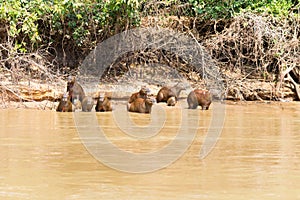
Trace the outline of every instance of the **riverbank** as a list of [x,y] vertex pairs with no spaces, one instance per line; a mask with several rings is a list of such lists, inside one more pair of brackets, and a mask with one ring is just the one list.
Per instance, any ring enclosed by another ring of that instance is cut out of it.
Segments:
[[[7,84],[7,85],[0,84],[0,109],[22,109],[55,110],[61,97],[66,90],[66,81],[60,80],[57,85],[51,84],[42,84],[32,83],[29,85],[24,84],[18,85]],[[224,101],[225,104],[235,105],[246,104],[244,105],[260,103],[280,105],[284,103],[294,102],[293,96],[294,94],[290,88],[286,87],[282,90],[282,98],[273,98],[274,86],[270,83],[251,80],[245,80],[239,84],[235,84],[228,88]],[[98,98],[100,93],[111,92],[115,101],[126,101],[130,96],[133,93],[139,90],[143,83],[136,81],[135,83],[127,84],[99,84],[98,88],[87,93],[87,95],[91,96],[95,99]],[[191,88],[181,92],[180,97],[180,101],[186,101],[187,96],[191,89],[196,87],[194,83],[190,82]],[[150,89],[150,95],[155,96],[161,87],[156,85],[145,85]],[[173,83],[169,83],[171,86]]]
[[[165,28],[193,38],[206,53],[198,54],[194,58],[201,56],[206,69],[216,67],[218,72],[216,80],[222,83],[222,95],[225,100],[235,101],[275,101],[288,102],[300,99],[299,38],[278,40],[282,42],[276,45],[271,42],[283,37],[282,32],[273,25],[268,17],[245,14],[229,20],[209,21],[205,23],[196,18],[172,16],[161,18],[157,16],[151,16],[143,17],[141,21],[141,28],[155,27],[159,26],[158,30]],[[77,76],[80,65],[73,69],[67,66],[60,68],[54,64],[58,61],[49,59],[49,55],[39,52],[34,53],[17,53],[14,58],[2,58],[0,72],[0,94],[1,108],[20,107],[39,108],[49,109],[59,100],[66,89],[66,81],[69,75]],[[186,60],[171,52],[160,49],[143,49],[121,55],[104,71],[102,77],[99,77],[99,86],[91,96],[98,96],[97,92],[113,91],[122,98],[126,98],[145,84],[152,89],[152,95],[155,95],[160,87],[167,84],[171,85],[179,81],[172,79],[180,76],[191,85],[191,88],[205,88],[206,84],[198,68],[196,68]],[[263,29],[264,25],[269,30],[274,30],[274,35],[270,35]],[[65,56],[66,63],[74,60],[72,56]],[[276,55],[279,50],[287,53],[280,57]],[[75,62],[81,63],[85,57],[81,58]],[[253,27],[259,28],[257,32],[253,31]],[[186,50],[187,46],[180,50]],[[157,65],[168,66],[163,67]]]

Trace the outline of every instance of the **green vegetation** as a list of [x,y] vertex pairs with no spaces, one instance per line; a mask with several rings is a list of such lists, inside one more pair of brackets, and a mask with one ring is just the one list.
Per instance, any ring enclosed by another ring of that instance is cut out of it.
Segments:
[[[296,6],[296,0],[243,0],[231,1],[197,0],[182,1],[174,0],[157,1],[135,0],[86,0],[83,2],[79,0],[5,0],[1,0],[0,9],[0,42],[4,48],[0,49],[2,57],[1,60],[14,56],[19,53],[26,53],[35,52],[39,50],[45,50],[50,54],[54,56],[59,67],[68,66],[75,69],[82,58],[101,41],[119,32],[139,26],[141,22],[141,18],[149,15],[163,17],[172,15],[192,17],[200,21],[218,21],[226,19],[231,19],[243,13],[263,13],[275,19],[278,25],[285,24],[280,22],[293,15],[299,19],[299,4]],[[74,63],[69,63],[65,61],[65,57],[77,61]]]
[[[178,1],[174,0],[158,1],[150,4],[143,0],[111,0],[107,1],[95,0],[85,0],[84,2],[77,0],[66,0],[62,1],[56,0],[2,0],[0,7],[0,19],[2,28],[8,30],[8,35],[11,43],[16,51],[23,52],[33,51],[43,46],[54,46],[67,41],[73,45],[83,48],[90,48],[96,44],[101,39],[122,31],[139,25],[141,14],[146,15],[149,13],[142,13],[144,6],[153,7],[156,5],[157,9],[164,9],[170,7],[169,12],[174,12],[173,8],[181,5],[188,4],[190,11],[189,15],[201,17],[204,19],[213,19],[230,18],[241,12],[250,11],[261,13],[266,12],[272,15],[282,17],[288,16],[289,12],[293,12],[292,9],[296,9],[296,1],[288,0],[249,0],[227,1],[201,0]],[[146,12],[153,13],[149,8]]]
[[47,46],[59,42],[65,42],[62,40],[72,40],[76,46],[81,47],[95,45],[96,39],[105,29],[108,33],[113,34],[115,30],[121,31],[125,28],[129,27],[138,23],[138,1],[132,1],[115,0],[109,1],[98,1],[88,0],[84,2],[77,0],[73,1],[69,0],[62,1],[56,0],[9,0],[7,1],[2,1],[0,7],[0,19],[2,23],[2,28],[8,30],[8,34],[15,49],[21,52],[34,51],[41,46]]
[[204,1],[190,0],[190,2],[193,6],[193,10],[194,10],[196,14],[200,15],[207,19],[213,18],[214,19],[226,18],[230,18],[242,12],[267,13],[276,17],[287,17],[292,8],[295,8],[296,4],[296,1],[288,0],[248,0],[226,1],[220,1],[208,0]]

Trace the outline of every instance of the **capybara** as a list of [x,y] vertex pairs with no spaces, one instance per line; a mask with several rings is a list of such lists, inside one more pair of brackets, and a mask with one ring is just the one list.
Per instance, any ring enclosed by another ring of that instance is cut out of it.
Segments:
[[74,102],[74,100],[77,96],[79,100],[82,103],[83,100],[85,96],[86,96],[84,91],[82,87],[75,79],[76,78],[69,78],[69,79],[67,83],[67,92],[69,92],[70,100],[73,104]]
[[128,101],[128,103],[131,103],[135,101],[135,99],[140,98],[146,99],[147,97],[147,93],[148,95],[149,89],[147,87],[143,86],[144,87],[141,87],[140,91],[132,94]]
[[112,111],[113,109],[112,110],[112,105],[110,99],[111,101],[111,96],[107,96],[101,97],[100,95],[100,97],[97,101],[96,107],[95,108],[96,112],[103,112]]
[[88,96],[85,96],[82,101],[81,105],[82,109],[82,111],[86,112],[90,112],[92,109],[94,105],[94,101],[92,97]]
[[157,103],[162,102],[167,102],[170,97],[175,97],[176,101],[178,100],[179,95],[181,91],[185,89],[182,83],[177,83],[175,86],[171,87],[169,87],[165,86],[160,89],[156,97],[156,99]]
[[133,101],[135,102],[129,103],[128,102],[127,109],[129,112],[146,113],[151,113],[151,109],[153,104],[153,100],[150,98],[145,99],[141,98],[138,98]]
[[64,94],[59,103],[56,109],[57,112],[71,112],[73,111],[73,107],[71,102],[67,94]]
[[192,91],[188,94],[187,100],[189,107],[187,108],[192,109],[196,109],[198,106],[199,104],[202,108],[202,110],[208,110],[210,105],[212,101],[212,97],[210,92],[208,90],[200,89],[196,89]]
[[175,106],[175,105],[177,102],[175,97],[170,97],[167,101],[167,106]]

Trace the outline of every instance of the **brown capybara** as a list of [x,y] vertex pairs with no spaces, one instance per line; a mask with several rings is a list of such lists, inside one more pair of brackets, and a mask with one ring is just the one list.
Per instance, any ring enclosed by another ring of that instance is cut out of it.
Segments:
[[152,106],[153,104],[153,100],[149,98],[145,99],[141,98],[136,98],[134,102],[130,103],[128,103],[127,108],[127,109],[129,112],[146,113],[151,113]]
[[167,106],[175,106],[175,105],[177,102],[175,97],[170,97],[167,101]]
[[131,103],[135,101],[135,99],[140,98],[146,99],[147,97],[147,95],[149,91],[149,89],[144,86],[142,87],[141,87],[140,91],[132,94],[128,101],[128,103]]
[[96,107],[95,108],[96,112],[106,112],[114,110],[112,109],[111,98],[110,96],[106,96],[102,97],[100,95],[100,97],[97,101]]
[[84,112],[90,112],[92,109],[94,105],[94,101],[92,97],[88,96],[85,96],[82,101],[81,105],[83,113]]
[[200,89],[196,89],[192,91],[188,94],[187,100],[189,107],[187,108],[192,109],[196,109],[198,106],[199,104],[202,108],[202,110],[208,110],[210,105],[212,101],[212,97],[210,92],[208,90]]
[[177,83],[175,86],[171,87],[169,87],[165,86],[160,89],[156,97],[156,99],[157,103],[162,102],[167,102],[170,97],[175,97],[176,101],[177,101],[181,91],[186,89],[185,88],[182,83]]
[[76,78],[69,78],[68,82],[67,83],[67,92],[69,92],[70,100],[73,104],[76,97],[77,98],[78,98],[81,103],[82,103],[83,100],[85,96],[86,96],[84,91],[82,87],[75,79]]
[[59,103],[56,109],[57,112],[71,112],[73,111],[73,107],[71,102],[67,94],[64,94]]

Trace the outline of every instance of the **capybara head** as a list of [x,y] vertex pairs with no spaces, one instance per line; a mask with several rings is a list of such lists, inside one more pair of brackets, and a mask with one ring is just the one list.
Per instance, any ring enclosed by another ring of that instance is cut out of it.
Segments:
[[208,90],[200,89],[196,89],[192,91],[191,91],[188,96],[187,101],[190,109],[196,109],[198,106],[199,104],[202,108],[202,110],[208,110],[210,105],[212,101],[212,97],[210,92]]
[[167,101],[167,106],[175,106],[176,102],[177,102],[175,97],[170,97]]
[[145,98],[145,104],[151,106],[154,104],[155,100],[151,98],[147,98],[146,100]]
[[139,92],[139,94],[143,96],[144,94],[146,97],[146,94],[147,96],[150,90],[145,86],[142,86]]
[[82,87],[76,80],[73,76],[73,78],[69,77],[67,84],[67,92],[69,93],[70,99],[71,102],[74,103],[74,100],[77,96],[82,103],[83,98],[85,97],[85,93]]
[[70,77],[68,78],[67,87],[67,92],[69,92],[73,86],[75,82],[75,78],[73,77],[74,78]]
[[135,99],[140,98],[146,99],[148,94],[150,91],[146,86],[142,86],[140,90],[138,91],[140,92],[133,93],[130,97],[128,101],[128,103],[133,103],[131,102],[135,101]]
[[111,98],[111,96],[101,96],[100,94],[99,100],[98,98],[96,106],[95,108],[96,112],[105,112],[112,111],[112,105],[110,100]]
[[69,99],[68,95],[65,93],[61,99],[56,109],[57,112],[72,112],[73,110],[72,104],[70,100]]

